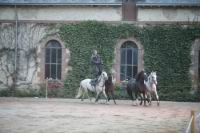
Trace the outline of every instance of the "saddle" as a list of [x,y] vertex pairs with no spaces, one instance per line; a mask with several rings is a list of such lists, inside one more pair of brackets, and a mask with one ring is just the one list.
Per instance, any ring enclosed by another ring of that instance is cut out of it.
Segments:
[[96,86],[98,78],[97,80],[97,78],[95,79],[91,79],[90,83],[91,85],[92,86]]

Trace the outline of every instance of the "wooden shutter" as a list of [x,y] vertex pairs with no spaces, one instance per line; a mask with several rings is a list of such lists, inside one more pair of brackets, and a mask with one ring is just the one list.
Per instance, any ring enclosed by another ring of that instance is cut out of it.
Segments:
[[135,0],[124,0],[122,6],[122,8],[123,20],[128,21],[136,21],[137,15],[137,9]]

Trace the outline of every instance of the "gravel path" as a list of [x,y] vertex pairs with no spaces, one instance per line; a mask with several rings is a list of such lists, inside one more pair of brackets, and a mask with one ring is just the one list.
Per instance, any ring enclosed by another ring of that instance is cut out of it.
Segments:
[[192,109],[200,112],[200,103],[176,102],[161,102],[158,108],[155,101],[152,106],[145,107],[143,106],[132,106],[131,100],[117,100],[117,105],[114,105],[112,101],[109,105],[101,103],[101,102],[96,104],[87,100],[81,102],[80,99],[54,99],[32,98],[0,98],[0,133],[146,133],[177,133],[185,131],[189,122],[190,116],[190,110]]

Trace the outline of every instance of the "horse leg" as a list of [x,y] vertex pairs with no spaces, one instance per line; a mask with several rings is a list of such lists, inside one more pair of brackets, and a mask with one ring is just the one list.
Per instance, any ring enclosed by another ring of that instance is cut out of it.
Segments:
[[160,104],[159,97],[157,93],[157,91],[155,91],[155,94],[157,102],[157,106],[161,105]]
[[140,105],[142,105],[143,101],[142,93],[141,89],[139,85],[137,85],[136,88],[136,92],[137,92],[139,96],[141,101],[140,100]]
[[140,104],[141,106],[143,102],[143,98],[140,92],[139,91],[139,95],[141,102],[140,100]]
[[108,103],[110,100],[109,91],[107,87],[106,91],[105,91],[108,99]]
[[[152,101],[151,93],[149,90],[147,93],[147,99],[149,103],[150,106]],[[148,98],[149,95],[149,100]]]
[[144,106],[148,106],[146,105],[146,101],[147,97],[146,99],[146,94],[147,93],[143,92],[144,104]]
[[108,99],[108,103],[110,101],[110,97],[109,92],[108,94],[106,94]]
[[85,96],[85,91],[83,91],[81,99],[81,101],[83,101]]
[[137,107],[138,105],[138,92],[135,92],[136,105]]
[[133,98],[132,91],[130,88],[127,88],[127,92],[129,96],[132,101],[132,105],[134,100]]
[[95,103],[98,102],[99,98],[101,92],[97,92]]
[[108,103],[108,100],[105,90],[103,90],[103,94],[106,99],[106,103]]
[[87,96],[91,103],[91,98],[88,93],[88,90],[85,91],[85,92]]
[[149,100],[151,106],[152,103],[152,97],[150,92],[149,95],[150,99]]
[[111,91],[112,99],[113,97],[114,104],[116,104],[115,97],[114,98],[114,93],[115,92]]

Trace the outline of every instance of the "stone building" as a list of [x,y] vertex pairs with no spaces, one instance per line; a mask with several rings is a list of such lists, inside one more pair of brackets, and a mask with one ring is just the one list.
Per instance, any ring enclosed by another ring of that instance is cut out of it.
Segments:
[[[38,84],[43,83],[47,77],[56,78],[63,81],[69,69],[68,62],[70,59],[70,51],[66,48],[64,43],[61,39],[56,28],[61,23],[65,23],[80,22],[90,20],[102,21],[108,23],[134,23],[138,25],[168,23],[166,24],[176,23],[187,24],[191,22],[200,22],[200,0],[119,0],[0,0],[0,78],[0,89],[9,88],[15,85],[20,88],[39,88]],[[143,56],[144,53],[142,44],[135,38],[134,37],[122,40],[119,40],[116,45],[115,52],[115,59],[113,68],[115,71],[117,82],[124,79],[129,75],[132,76],[137,72],[143,69],[144,65]],[[197,65],[199,61],[200,39],[197,37],[191,49],[192,63],[190,71],[194,88],[197,88],[199,76],[200,67]],[[131,50],[131,60],[136,60],[137,62],[132,61],[131,68],[131,74],[128,70],[127,63],[123,64],[124,70],[125,72],[120,71],[120,67],[122,67],[120,59],[124,58],[124,60],[127,58],[128,50]],[[127,49],[126,45],[132,45],[132,49]],[[139,48],[140,52],[135,51]],[[16,79],[16,70],[17,72],[17,82]]]

